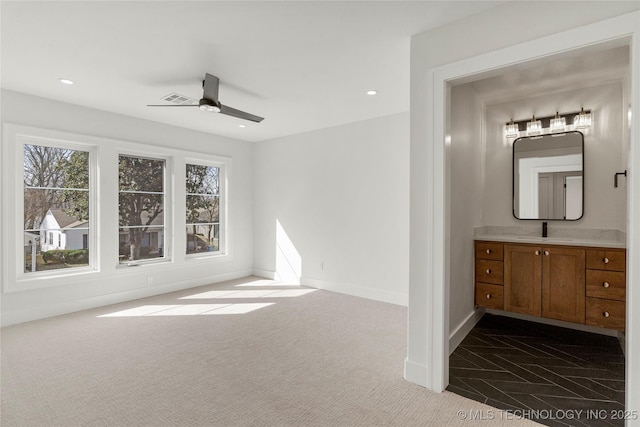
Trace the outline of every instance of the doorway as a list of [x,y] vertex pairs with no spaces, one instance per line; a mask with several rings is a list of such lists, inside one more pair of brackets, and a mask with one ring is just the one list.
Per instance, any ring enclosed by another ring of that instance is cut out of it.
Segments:
[[[436,68],[431,68],[425,79],[425,93],[430,94],[424,126],[428,131],[417,131],[418,136],[426,140],[425,161],[429,174],[425,174],[426,188],[425,202],[417,201],[412,208],[412,213],[426,211],[423,234],[431,239],[423,245],[412,243],[412,251],[423,251],[427,260],[423,271],[413,275],[410,296],[416,302],[409,305],[409,347],[405,373],[405,378],[440,392],[448,385],[449,341],[457,331],[470,331],[468,324],[478,320],[471,314],[465,324],[449,328],[449,305],[450,275],[454,264],[451,258],[452,223],[447,201],[450,196],[447,178],[447,151],[450,140],[448,129],[447,99],[451,85],[468,82],[493,75],[511,66],[528,62],[535,58],[545,58],[577,51],[627,45],[631,50],[630,85],[634,88],[629,100],[631,105],[640,105],[640,73],[636,72],[640,55],[640,37],[637,25],[639,13],[632,13],[560,33]],[[640,264],[636,265],[627,261],[627,321],[626,350],[627,360],[640,360],[640,331],[632,326],[640,323],[640,311],[633,309],[637,291],[640,286]],[[627,186],[627,259],[632,260],[640,247],[640,176],[629,175]],[[627,402],[640,401],[640,366],[629,363],[626,375],[627,383]],[[630,165],[640,164],[640,125],[637,120],[630,127]],[[418,308],[422,303],[426,309],[423,316]],[[421,280],[423,285],[415,286]]]

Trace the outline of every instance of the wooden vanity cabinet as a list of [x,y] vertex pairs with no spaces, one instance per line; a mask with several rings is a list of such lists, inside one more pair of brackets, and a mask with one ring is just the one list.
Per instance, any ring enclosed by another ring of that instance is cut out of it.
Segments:
[[626,251],[621,249],[588,249],[586,256],[587,261],[586,278],[586,324],[588,325],[621,330],[625,329],[626,307]]
[[543,248],[542,263],[542,317],[583,324],[585,323],[585,249],[552,246]]
[[528,245],[504,245],[504,274],[505,278],[504,283],[504,309],[508,311],[536,316],[541,316],[541,308],[542,248]]
[[503,291],[503,250],[504,246],[503,243],[475,241],[475,304],[478,306],[502,310],[504,308]]
[[475,302],[479,306],[576,323],[615,329],[624,329],[626,279],[624,270],[626,262],[624,249],[587,248],[582,247],[475,241],[476,262]]

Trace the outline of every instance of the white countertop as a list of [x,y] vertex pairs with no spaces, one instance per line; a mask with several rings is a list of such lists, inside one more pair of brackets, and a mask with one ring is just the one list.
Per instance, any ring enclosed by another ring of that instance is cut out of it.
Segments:
[[495,241],[515,243],[521,243],[578,246],[597,247],[620,248],[626,248],[626,234],[617,230],[597,230],[589,229],[587,230],[574,228],[570,229],[554,229],[550,227],[546,238],[541,237],[541,229],[537,230],[530,227],[506,227],[484,226],[476,228],[474,238],[478,240]]

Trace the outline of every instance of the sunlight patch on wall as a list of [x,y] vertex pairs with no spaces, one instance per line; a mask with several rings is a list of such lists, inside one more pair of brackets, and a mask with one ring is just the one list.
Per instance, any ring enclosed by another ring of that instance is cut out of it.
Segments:
[[284,283],[300,284],[300,278],[302,274],[302,260],[300,255],[290,238],[278,220],[276,220],[276,276]]
[[274,304],[275,303],[242,303],[240,304],[199,304],[177,305],[147,305],[103,315],[96,317],[138,317],[161,316],[182,316],[205,315],[240,314],[244,314],[261,309]]

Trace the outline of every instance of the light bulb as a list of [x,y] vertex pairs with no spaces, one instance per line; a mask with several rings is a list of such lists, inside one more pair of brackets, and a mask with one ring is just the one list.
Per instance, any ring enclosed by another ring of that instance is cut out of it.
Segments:
[[555,117],[550,120],[550,131],[553,132],[564,132],[566,128],[566,119],[558,114],[558,112],[557,112]]
[[541,134],[542,130],[542,124],[540,120],[536,120],[534,115],[532,119],[530,122],[527,122],[527,135],[537,135]]
[[505,129],[505,131],[506,137],[510,138],[513,137],[517,137],[519,133],[519,128],[518,124],[514,123],[512,118],[510,123],[506,124]]

